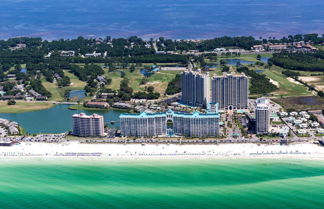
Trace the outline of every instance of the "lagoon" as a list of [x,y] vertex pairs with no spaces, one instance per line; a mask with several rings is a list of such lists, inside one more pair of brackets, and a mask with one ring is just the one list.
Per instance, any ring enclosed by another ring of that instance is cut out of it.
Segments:
[[[30,134],[45,133],[61,133],[66,132],[72,130],[72,115],[83,112],[87,114],[91,114],[96,113],[104,116],[104,119],[106,123],[113,121],[119,121],[119,115],[123,112],[114,110],[102,111],[101,110],[97,111],[88,111],[72,110],[68,109],[69,105],[57,105],[52,108],[44,110],[38,111],[29,112],[21,113],[14,113],[10,114],[4,113],[0,113],[0,118],[3,118],[17,122],[24,128],[26,132]],[[117,123],[113,125],[109,124],[110,127],[117,127],[120,125]]]

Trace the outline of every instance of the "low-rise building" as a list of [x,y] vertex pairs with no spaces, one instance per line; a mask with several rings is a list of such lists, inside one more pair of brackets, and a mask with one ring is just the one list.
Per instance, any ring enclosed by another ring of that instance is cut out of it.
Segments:
[[74,57],[75,55],[75,51],[60,51],[60,56],[67,57]]
[[109,104],[106,102],[96,102],[90,101],[91,102],[87,102],[85,105],[86,107],[91,108],[96,108],[105,109],[109,108]]
[[113,104],[114,109],[115,108],[124,109],[130,109],[134,108],[134,106],[130,104],[119,102],[117,102]]
[[317,128],[317,133],[320,134],[324,134],[324,129],[320,128],[318,130]]
[[311,125],[311,127],[316,128],[320,126],[321,125],[317,122],[312,122]]
[[301,130],[297,130],[297,133],[301,135],[306,135],[307,133],[308,132],[304,129],[299,129]]

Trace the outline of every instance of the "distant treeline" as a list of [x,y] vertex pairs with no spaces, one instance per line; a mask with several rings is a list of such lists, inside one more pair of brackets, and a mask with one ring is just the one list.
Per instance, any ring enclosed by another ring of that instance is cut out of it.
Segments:
[[72,50],[77,54],[83,54],[95,52],[102,53],[107,52],[108,57],[119,57],[136,56],[153,54],[155,53],[154,46],[156,46],[159,51],[171,51],[178,50],[182,51],[195,50],[205,51],[206,50],[212,50],[221,47],[238,47],[246,49],[250,49],[254,45],[265,43],[289,43],[302,41],[309,42],[316,44],[324,43],[324,36],[313,33],[315,34],[309,34],[301,35],[303,34],[291,35],[278,39],[275,37],[269,37],[265,38],[261,37],[257,39],[251,36],[231,37],[227,36],[211,39],[198,41],[180,40],[174,40],[161,37],[156,40],[151,39],[149,40],[144,40],[136,36],[132,36],[128,38],[113,38],[109,36],[95,39],[93,38],[87,39],[83,37],[79,37],[75,39],[63,39],[51,41],[43,40],[40,38],[14,38],[6,40],[0,40],[0,50],[7,50],[11,47],[14,47],[18,44],[25,44],[27,48],[31,49],[34,48],[44,53],[48,53],[52,51],[58,51],[63,50],[67,51]]
[[323,71],[324,73],[324,51],[318,50],[320,51],[315,52],[311,52],[303,53],[302,52],[296,53],[292,53],[284,52],[276,54],[274,54],[272,60],[271,58],[272,63],[283,68],[292,70],[309,71]]

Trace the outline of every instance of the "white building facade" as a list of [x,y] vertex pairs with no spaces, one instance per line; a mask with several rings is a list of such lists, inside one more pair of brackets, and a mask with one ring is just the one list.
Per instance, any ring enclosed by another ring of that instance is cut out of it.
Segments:
[[73,120],[73,130],[72,134],[76,136],[85,137],[100,137],[104,136],[104,120],[103,116],[95,114],[88,116],[83,113],[79,114],[76,114],[72,116]]
[[221,76],[214,76],[212,79],[212,88],[211,93],[212,91],[211,101],[219,104],[219,108],[223,110],[230,110],[247,109],[248,107],[249,84],[249,78],[243,74],[236,75],[232,74],[224,74]]
[[256,133],[259,135],[268,134],[270,129],[270,102],[268,99],[264,98],[260,98],[256,100]]
[[120,122],[121,132],[122,136],[131,137],[144,137],[167,136],[175,136],[198,137],[217,137],[219,134],[219,121],[220,115],[217,109],[217,112],[209,112],[204,114],[197,112],[191,114],[185,113],[177,113],[170,110],[164,113],[149,114],[145,113],[137,114],[122,114],[120,117]]
[[204,74],[199,71],[188,71],[181,74],[181,86],[182,92],[181,103],[192,106],[206,107],[210,102],[219,104],[219,109],[224,110],[233,110],[248,109],[249,84],[249,80],[247,76],[243,74],[224,74],[220,76],[214,76],[212,79],[208,74]]
[[206,107],[207,105],[210,101],[210,78],[208,74],[203,74],[199,71],[187,71],[181,74],[181,87],[182,91],[181,102],[184,104],[194,106]]

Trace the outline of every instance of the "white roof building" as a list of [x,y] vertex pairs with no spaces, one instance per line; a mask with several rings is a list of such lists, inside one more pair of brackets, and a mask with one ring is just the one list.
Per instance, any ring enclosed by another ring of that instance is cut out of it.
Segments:
[[296,112],[290,112],[290,116],[297,116],[299,114]]
[[303,121],[298,119],[295,119],[294,122],[295,125],[301,124]]
[[311,127],[316,128],[320,126],[321,125],[317,122],[313,122],[312,124],[311,122]]
[[320,128],[318,130],[317,128],[317,133],[322,134],[324,134],[324,129]]
[[299,127],[303,129],[307,128],[309,126],[305,123],[301,124],[299,124]]
[[302,129],[296,131],[298,132],[296,133],[301,134],[306,134],[308,132],[306,130]]

